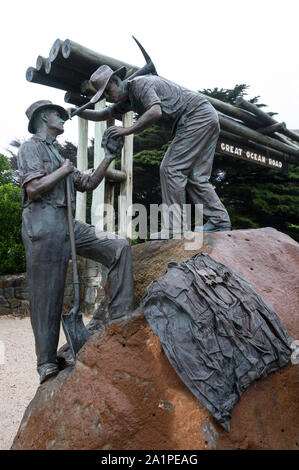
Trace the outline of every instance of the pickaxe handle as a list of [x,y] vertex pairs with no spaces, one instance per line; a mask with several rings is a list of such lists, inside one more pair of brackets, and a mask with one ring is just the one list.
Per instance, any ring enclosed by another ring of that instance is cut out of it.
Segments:
[[[146,63],[143,67],[139,69],[128,78],[128,80],[130,80],[138,76],[147,75],[147,74],[158,75],[155,67],[150,57],[141,44],[133,35],[133,38],[137,44],[141,51],[146,61]],[[89,102],[78,108],[71,113],[71,118],[77,115],[81,112],[88,108],[93,104],[95,104],[95,100],[94,102],[92,97]]]
[[89,107],[93,104],[92,101],[89,101],[89,102],[78,108],[74,110],[71,114],[71,118],[75,116]]

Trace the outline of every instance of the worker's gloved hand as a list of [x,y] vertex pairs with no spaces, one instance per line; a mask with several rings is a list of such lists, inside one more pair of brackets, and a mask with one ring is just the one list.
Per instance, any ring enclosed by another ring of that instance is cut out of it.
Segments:
[[67,174],[71,173],[73,172],[75,168],[73,164],[69,159],[65,159],[64,163],[60,166],[62,167],[66,170]]
[[111,127],[106,129],[103,136],[101,145],[110,155],[111,156],[116,156],[114,157],[120,156],[122,148],[124,144],[124,136],[112,137],[110,134]]
[[66,109],[69,119],[72,119],[72,113],[78,108],[74,107],[70,107]]

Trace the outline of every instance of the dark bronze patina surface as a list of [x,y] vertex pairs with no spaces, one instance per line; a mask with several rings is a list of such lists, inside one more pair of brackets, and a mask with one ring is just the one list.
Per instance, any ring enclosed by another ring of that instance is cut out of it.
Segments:
[[[22,235],[26,253],[27,273],[29,288],[31,321],[35,338],[37,365],[41,383],[59,372],[61,364],[58,360],[57,353],[65,281],[70,252],[70,233],[67,215],[67,204],[65,182],[69,178],[73,214],[75,209],[74,189],[82,192],[94,190],[101,182],[110,163],[115,159],[116,155],[111,153],[106,146],[107,139],[103,143],[105,158],[91,175],[83,174],[73,166],[70,160],[64,160],[59,153],[55,138],[64,132],[64,122],[68,116],[64,108],[54,105],[49,101],[43,100],[31,105],[26,112],[29,122],[29,131],[33,134],[32,138],[23,143],[18,154],[18,165],[21,178],[23,209]],[[121,317],[134,309],[131,249],[127,241],[107,232],[97,230],[92,226],[74,219],[74,239],[76,253],[99,262],[108,268],[109,300],[108,308],[111,319]],[[120,143],[114,148],[119,152]]]

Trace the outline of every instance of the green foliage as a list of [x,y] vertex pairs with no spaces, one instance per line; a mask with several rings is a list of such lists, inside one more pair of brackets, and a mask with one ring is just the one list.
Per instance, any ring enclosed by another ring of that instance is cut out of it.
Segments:
[[4,185],[10,183],[12,180],[12,169],[8,159],[9,158],[2,154],[0,154],[0,185]]
[[299,233],[297,225],[299,218],[299,188],[298,184],[299,174],[299,167],[290,164],[290,171],[286,173],[240,160],[232,157],[216,154],[211,181],[215,185],[217,193],[229,212],[234,229],[255,228],[270,226],[289,235],[299,241]]
[[171,140],[171,129],[169,126],[160,123],[159,125],[154,125],[146,129],[142,132],[134,136],[134,154],[138,154],[140,152],[160,149]]
[[[288,173],[283,172],[240,160],[236,158],[216,153],[211,180],[215,186],[217,193],[229,212],[234,229],[255,228],[270,226],[287,234],[299,241],[299,232],[297,228],[299,212],[299,189],[298,185],[299,173],[299,168],[291,164]],[[238,96],[243,96],[247,93],[248,85],[241,84],[231,90],[225,89],[204,90],[205,93],[211,96],[233,104]],[[265,106],[258,103],[259,96],[249,100],[260,107]],[[270,112],[268,114],[272,116],[278,113]]]
[[77,163],[77,147],[73,143],[69,141],[65,141],[63,144],[59,144],[58,147],[59,153],[64,157],[62,158],[69,159],[75,166]]
[[25,254],[21,236],[22,207],[21,202],[21,189],[11,183],[0,185],[0,268],[0,274],[11,274],[25,271],[26,267],[25,258]]
[[[231,104],[235,104],[236,99],[241,96],[242,97],[243,97],[247,94],[247,90],[249,86],[245,84],[238,84],[232,89],[228,89],[220,88],[220,89],[217,87],[213,89],[204,89],[200,91],[201,93],[206,95],[211,96],[224,102],[230,103]],[[256,103],[259,97],[256,97],[249,101],[253,102],[251,103]]]
[[[217,87],[213,89],[205,89],[200,91],[201,93],[212,97],[221,100],[221,101],[235,105],[237,97],[243,97],[247,94],[247,90],[250,88],[249,85],[243,84],[238,84],[232,89],[226,89]],[[246,98],[250,103],[254,104],[258,107],[266,107],[267,105],[258,102],[260,96],[256,96],[250,99]],[[272,112],[267,113],[272,117],[278,113]]]

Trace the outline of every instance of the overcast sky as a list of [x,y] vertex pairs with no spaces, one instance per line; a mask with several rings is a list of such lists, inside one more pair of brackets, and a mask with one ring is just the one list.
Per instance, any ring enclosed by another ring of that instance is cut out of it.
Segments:
[[[5,149],[13,138],[28,138],[25,110],[32,102],[42,99],[49,99],[58,104],[64,105],[64,92],[47,87],[27,82],[25,78],[26,69],[30,66],[35,66],[37,55],[48,57],[49,51],[56,38],[73,40],[93,50],[138,66],[143,66],[143,58],[131,36],[136,36],[151,56],[160,75],[193,90],[208,88],[232,88],[235,84],[245,83],[250,85],[248,98],[260,95],[261,101],[269,106],[266,110],[278,112],[277,120],[285,121],[289,129],[299,129],[299,91],[298,30],[299,0],[247,0],[187,0],[183,1],[169,0],[132,1],[119,0],[101,1],[53,0],[49,2],[32,0],[20,1],[11,0],[2,3],[0,36],[1,52],[1,128],[0,151],[7,154]],[[76,142],[77,119],[66,122],[64,138]]]

